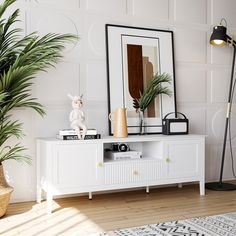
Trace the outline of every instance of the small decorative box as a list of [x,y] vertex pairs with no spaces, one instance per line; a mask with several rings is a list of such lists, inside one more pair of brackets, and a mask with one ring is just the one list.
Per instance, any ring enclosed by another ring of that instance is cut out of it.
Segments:
[[[177,112],[170,112],[172,113],[168,113],[162,120],[163,134],[168,135],[175,135],[184,134],[188,134],[189,130],[189,122],[185,115],[183,113]],[[179,114],[183,117],[181,118],[168,118],[169,114],[170,116],[172,114]]]

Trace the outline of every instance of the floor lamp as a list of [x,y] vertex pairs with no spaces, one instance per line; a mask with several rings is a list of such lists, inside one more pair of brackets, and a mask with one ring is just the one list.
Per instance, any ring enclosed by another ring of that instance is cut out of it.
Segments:
[[[210,43],[215,46],[223,46],[227,44],[233,47],[233,56],[231,72],[230,86],[229,89],[228,100],[226,117],[225,126],[224,139],[223,143],[222,156],[221,162],[220,177],[218,182],[209,183],[205,184],[207,189],[216,190],[223,190],[221,191],[228,190],[236,190],[236,185],[228,183],[222,183],[224,165],[225,155],[225,151],[227,138],[230,115],[231,111],[233,86],[234,69],[235,63],[236,47],[236,43],[231,37],[226,34],[227,28],[227,24],[225,19],[222,19],[220,25],[213,28],[213,32],[210,39]],[[225,22],[225,26],[222,25],[223,20]]]

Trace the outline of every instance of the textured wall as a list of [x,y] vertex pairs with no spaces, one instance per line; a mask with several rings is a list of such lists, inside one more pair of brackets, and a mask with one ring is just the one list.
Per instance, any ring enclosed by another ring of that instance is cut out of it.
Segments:
[[[103,134],[108,134],[107,115],[107,88],[105,44],[105,24],[109,23],[160,29],[174,30],[176,77],[178,109],[186,114],[190,120],[190,129],[191,133],[207,134],[206,163],[206,177],[208,181],[218,178],[222,141],[227,94],[230,72],[230,64],[232,56],[232,51],[229,47],[221,48],[212,48],[208,42],[212,26],[218,23],[222,17],[227,19],[229,32],[236,33],[235,0],[36,0],[18,0],[16,6],[21,8],[22,25],[26,33],[37,31],[42,35],[48,32],[73,33],[78,33],[81,39],[77,45],[67,47],[64,60],[55,69],[51,69],[47,74],[43,73],[38,76],[32,89],[33,93],[46,108],[47,116],[43,119],[33,112],[26,110],[17,110],[14,115],[24,122],[25,137],[23,142],[29,149],[29,153],[33,158],[33,166],[27,166],[12,162],[6,163],[5,169],[14,188],[13,201],[23,201],[35,199],[36,183],[35,148],[35,137],[55,136],[58,129],[69,127],[68,114],[71,108],[67,93],[76,94],[83,93],[85,98],[85,110],[88,126],[95,127]],[[225,178],[232,178],[229,156],[227,154]],[[234,138],[236,129],[233,125],[232,132]]]

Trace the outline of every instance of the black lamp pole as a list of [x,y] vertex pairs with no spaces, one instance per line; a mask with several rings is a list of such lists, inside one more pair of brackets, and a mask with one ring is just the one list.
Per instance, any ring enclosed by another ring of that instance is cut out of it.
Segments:
[[[214,29],[211,38],[211,44],[220,46],[225,44],[228,43],[234,48],[232,64],[231,73],[230,85],[229,90],[227,108],[226,119],[225,126],[224,139],[223,143],[222,156],[220,174],[219,182],[206,183],[206,188],[213,190],[217,190],[221,191],[228,190],[236,190],[236,185],[229,183],[223,183],[222,178],[223,178],[223,174],[225,155],[225,151],[227,139],[228,132],[228,128],[231,110],[232,102],[232,93],[234,77],[235,55],[236,57],[236,43],[231,37],[226,34],[226,27],[225,27],[221,25],[214,27]],[[216,40],[216,44],[215,42],[214,40]]]

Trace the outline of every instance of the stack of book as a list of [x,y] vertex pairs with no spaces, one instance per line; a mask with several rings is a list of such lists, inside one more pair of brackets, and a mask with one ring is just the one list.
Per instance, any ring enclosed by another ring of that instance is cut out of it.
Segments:
[[[63,130],[59,130],[59,132],[57,136],[58,139],[65,140],[78,140],[78,137],[75,130],[73,129],[61,129]],[[100,133],[99,135],[96,129],[88,129],[84,139],[100,139],[101,137]],[[82,129],[81,131],[81,137],[82,135]]]

